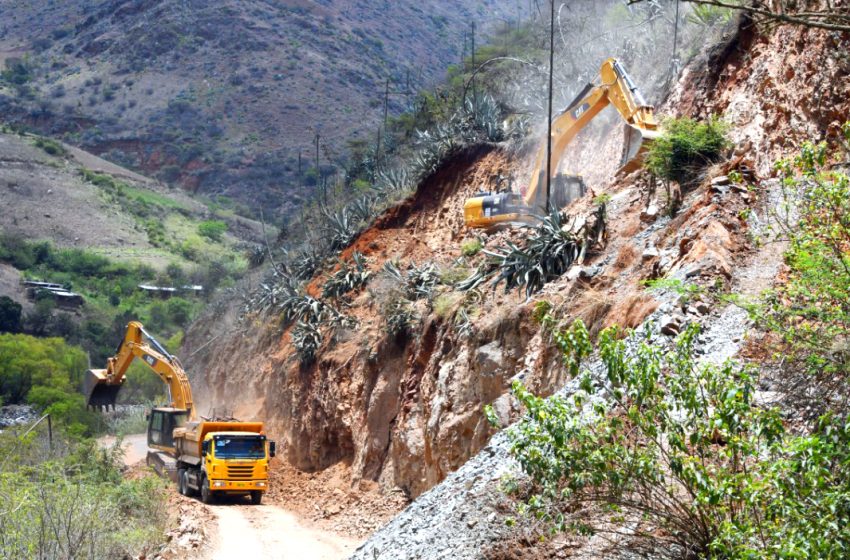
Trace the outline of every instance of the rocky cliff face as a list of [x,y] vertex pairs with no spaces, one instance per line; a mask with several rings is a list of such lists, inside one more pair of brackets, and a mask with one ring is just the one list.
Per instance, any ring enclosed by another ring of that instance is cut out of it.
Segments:
[[[675,219],[655,218],[646,209],[647,197],[643,197],[641,222],[618,227],[617,221],[630,221],[632,211],[614,204],[609,214],[616,216],[607,255],[599,260],[602,278],[618,269],[630,277],[636,269],[652,275],[662,271],[673,278],[688,279],[706,287],[718,282],[734,293],[755,296],[774,282],[782,267],[783,243],[759,244],[773,223],[772,218],[785,204],[778,181],[771,178],[771,161],[794,154],[801,140],[829,138],[848,111],[847,82],[850,66],[845,55],[849,38],[840,34],[784,27],[763,36],[745,25],[732,39],[689,66],[662,110],[668,113],[705,116],[719,114],[729,121],[736,148],[723,169],[713,169],[699,188],[685,195],[681,211]],[[427,492],[362,546],[351,558],[452,558],[528,559],[566,556],[580,558],[633,558],[626,534],[613,541],[606,537],[573,537],[565,541],[529,542],[521,531],[513,531],[504,524],[505,494],[498,488],[501,476],[520,471],[508,452],[506,439],[500,433],[478,454],[439,485]],[[699,322],[703,328],[698,351],[706,361],[718,363],[739,353],[751,327],[745,313],[735,306],[693,301],[686,305],[670,294],[655,294],[656,309],[641,326],[657,341],[673,335],[683,320]],[[722,176],[731,166],[750,174],[754,190],[745,192],[730,186]],[[631,200],[639,199],[638,182],[620,188]],[[626,322],[626,301],[614,295],[612,305],[620,299],[618,322]],[[562,392],[576,391],[575,383],[567,383]],[[744,207],[752,211],[746,220],[742,219]],[[625,264],[631,260],[641,261],[643,265]],[[818,102],[806,105],[804,98]]]
[[[357,250],[367,257],[373,276],[368,285],[350,296],[345,313],[357,319],[357,325],[326,339],[314,363],[301,366],[293,350],[290,331],[273,315],[248,315],[239,320],[237,307],[210,312],[186,337],[194,382],[205,387],[198,396],[203,403],[227,403],[229,395],[248,393],[236,412],[268,421],[275,436],[283,440],[287,460],[302,470],[322,469],[340,460],[351,465],[353,478],[401,487],[415,498],[456,470],[485,445],[492,432],[483,418],[482,405],[491,403],[506,422],[514,413],[507,391],[511,380],[518,376],[539,393],[552,394],[568,379],[559,356],[531,317],[535,302],[546,299],[567,319],[581,317],[593,332],[614,323],[635,328],[651,316],[667,334],[674,334],[685,321],[697,320],[716,327],[717,337],[704,341],[707,353],[734,353],[743,331],[743,317],[716,305],[711,294],[744,286],[753,293],[769,284],[782,255],[777,247],[760,248],[752,242],[761,235],[775,184],[768,181],[775,156],[788,153],[799,140],[832,134],[847,103],[847,39],[835,34],[784,27],[765,36],[743,27],[719,47],[689,66],[661,113],[703,116],[718,112],[730,121],[735,147],[726,164],[710,169],[700,187],[684,194],[681,208],[674,218],[664,216],[665,194],[655,193],[643,172],[613,180],[613,167],[571,211],[580,214],[594,207],[593,196],[607,192],[608,243],[532,299],[486,286],[463,294],[447,281],[429,302],[415,302],[419,320],[411,335],[402,338],[386,335],[382,310],[382,267],[386,261],[433,263],[445,274],[482,264],[484,256],[463,257],[460,244],[471,235],[462,227],[462,201],[497,176],[524,165],[522,154],[503,147],[481,147],[458,154],[422,183],[407,201],[391,209],[342,252],[345,259]],[[665,275],[703,285],[707,296],[683,304],[671,296],[647,291],[642,282]],[[421,508],[379,534],[380,550],[411,536],[412,527],[424,531]],[[620,147],[620,133],[611,133],[599,144],[585,146],[600,169],[613,165]],[[486,250],[522,237],[521,231],[506,231],[481,236]],[[736,170],[759,187],[753,192],[734,186],[724,177]],[[460,491],[467,478],[455,477],[432,500]],[[315,277],[307,289],[317,295],[331,270]],[[477,481],[487,479],[484,462],[467,474]],[[462,515],[450,523],[466,523]]]

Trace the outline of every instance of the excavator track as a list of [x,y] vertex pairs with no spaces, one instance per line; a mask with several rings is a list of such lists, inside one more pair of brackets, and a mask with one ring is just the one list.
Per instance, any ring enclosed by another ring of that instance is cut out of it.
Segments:
[[156,451],[149,450],[146,459],[146,464],[154,469],[157,474],[163,478],[167,478],[173,482],[177,483],[177,468],[176,461],[165,453]]

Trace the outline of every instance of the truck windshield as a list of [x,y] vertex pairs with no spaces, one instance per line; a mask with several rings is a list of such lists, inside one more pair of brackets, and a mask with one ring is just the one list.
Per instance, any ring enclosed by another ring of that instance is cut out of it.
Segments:
[[265,457],[265,440],[260,438],[233,438],[221,437],[215,439],[215,456],[218,458],[244,458],[257,459]]

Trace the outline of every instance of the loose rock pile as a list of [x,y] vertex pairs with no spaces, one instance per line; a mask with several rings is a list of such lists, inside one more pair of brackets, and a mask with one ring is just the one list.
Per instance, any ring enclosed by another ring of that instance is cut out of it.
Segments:
[[39,417],[37,411],[32,407],[28,405],[9,405],[0,407],[0,430],[8,427],[33,424]]

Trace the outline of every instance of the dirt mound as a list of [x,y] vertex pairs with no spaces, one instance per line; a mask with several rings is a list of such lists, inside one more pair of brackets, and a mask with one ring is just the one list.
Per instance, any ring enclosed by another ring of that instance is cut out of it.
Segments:
[[379,493],[375,483],[364,481],[353,487],[351,483],[351,467],[342,462],[321,471],[311,473],[297,470],[284,462],[277,463],[271,472],[271,489],[267,496],[267,501],[280,506],[315,524],[319,528],[355,539],[362,539],[387,522],[406,506],[408,501],[402,492]]

